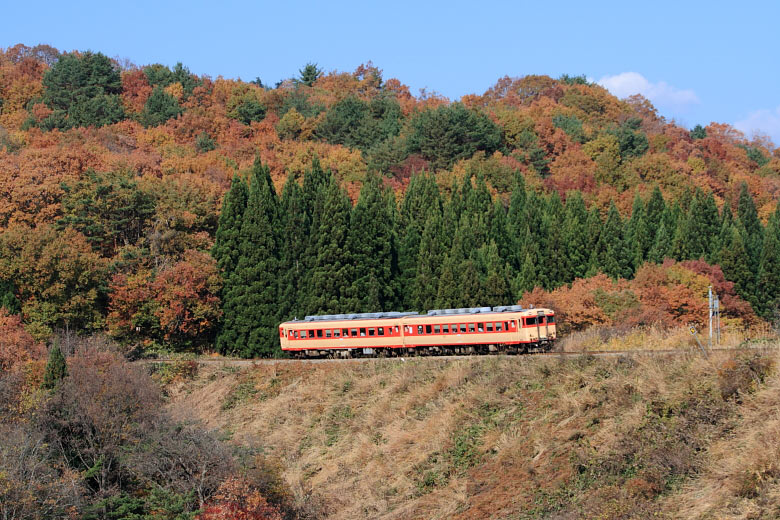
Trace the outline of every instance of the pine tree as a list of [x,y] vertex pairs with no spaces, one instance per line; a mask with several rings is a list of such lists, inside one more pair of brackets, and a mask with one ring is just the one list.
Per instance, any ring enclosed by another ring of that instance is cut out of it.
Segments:
[[439,214],[435,213],[427,220],[420,246],[414,284],[412,290],[412,301],[415,309],[421,311],[434,308],[437,302],[438,286],[443,263],[447,249],[443,234],[443,220]]
[[507,230],[506,210],[501,201],[497,198],[493,204],[490,220],[490,227],[489,234],[490,240],[496,241],[500,258],[505,262],[509,261],[511,254],[511,247]]
[[648,240],[647,244],[648,250],[655,242],[656,233],[660,230],[661,221],[667,209],[663,196],[658,186],[655,186],[646,207],[646,219],[648,234]]
[[598,241],[591,257],[591,262],[589,274],[594,274],[598,272],[602,272],[614,279],[619,278],[629,278],[633,275],[632,266],[632,260],[624,238],[624,228],[622,220],[613,202],[609,209],[608,214]]
[[764,241],[759,266],[757,284],[759,311],[765,318],[772,318],[780,305],[780,239],[780,223],[777,218],[777,214],[773,214],[764,232]]
[[67,366],[66,361],[62,352],[58,345],[55,344],[50,350],[48,359],[45,370],[41,388],[48,390],[53,390],[59,385],[60,381],[66,377],[67,373]]
[[486,275],[484,285],[484,297],[479,305],[499,306],[511,302],[511,292],[508,277],[508,266],[504,260],[500,257],[499,249],[495,241],[491,241],[486,251],[485,266]]
[[278,341],[277,335],[279,290],[278,271],[280,260],[277,240],[278,226],[278,202],[270,175],[270,169],[256,160],[252,172],[252,177],[246,209],[240,234],[240,256],[235,273],[235,284],[226,296],[223,328],[217,339],[217,348],[224,353],[236,354],[245,357],[268,356],[276,352]]
[[459,282],[460,296],[459,305],[465,307],[473,307],[480,306],[483,295],[482,285],[479,272],[474,260],[470,258],[463,261],[459,268]]
[[330,179],[319,228],[312,237],[316,243],[316,257],[311,272],[308,288],[308,311],[314,314],[322,314],[351,312],[357,310],[350,308],[351,302],[350,298],[353,281],[350,277],[354,274],[351,267],[353,260],[351,252],[348,248],[347,241],[349,230],[351,207],[350,201],[334,179]]
[[524,249],[527,239],[527,228],[528,224],[525,218],[527,194],[525,188],[524,178],[518,173],[516,176],[515,186],[510,197],[510,202],[507,215],[507,228],[512,254],[508,259],[514,271],[519,271],[521,268],[525,259]]
[[447,254],[442,264],[441,274],[439,278],[436,302],[436,307],[443,308],[452,308],[457,306],[460,300],[461,292],[459,285],[459,272],[457,266]]
[[403,301],[399,302],[406,308],[413,307],[411,292],[407,289],[413,285],[416,274],[416,269],[423,229],[428,218],[434,212],[442,212],[441,199],[437,183],[431,174],[423,173],[412,177],[401,205],[398,221],[398,235],[399,239],[398,254],[398,282]]
[[750,269],[750,259],[744,241],[743,233],[738,230],[737,226],[731,226],[729,234],[728,241],[722,249],[720,254],[721,262],[721,267],[726,278],[734,283],[734,287],[737,293],[756,307],[754,297],[754,293],[753,274]]
[[578,190],[569,194],[566,202],[563,235],[566,248],[566,257],[568,278],[564,282],[569,283],[575,279],[584,277],[587,270],[591,251],[588,233],[588,213],[581,194]]
[[280,238],[280,315],[282,320],[287,320],[297,317],[302,317],[304,312],[302,301],[303,293],[303,284],[306,277],[306,267],[305,254],[309,240],[302,239],[310,235],[304,232],[306,221],[306,211],[302,189],[291,171],[284,186],[280,204],[280,225],[281,231]]
[[542,266],[547,278],[547,289],[553,289],[568,281],[571,277],[568,270],[567,247],[564,236],[564,209],[560,197],[557,192],[553,192],[548,198],[545,213],[543,217],[546,237],[544,239],[547,245],[546,264]]
[[244,180],[239,175],[234,175],[230,188],[225,195],[216,233],[212,254],[226,281],[231,277],[237,266],[240,253],[240,232],[246,207],[248,195],[248,189]]
[[516,299],[519,299],[526,292],[531,290],[538,285],[537,281],[536,252],[536,246],[532,245],[526,249],[525,258],[520,270],[513,281],[512,290]]
[[758,271],[758,265],[761,255],[761,248],[763,241],[763,229],[758,217],[756,208],[753,199],[748,190],[747,184],[743,182],[740,190],[737,215],[743,229],[745,233],[743,237],[750,261],[750,268],[755,277]]
[[670,254],[673,238],[671,234],[667,229],[665,220],[661,219],[660,229],[658,231],[655,235],[655,241],[648,254],[647,259],[651,262],[658,264],[661,264]]
[[641,266],[646,258],[651,246],[649,232],[647,224],[646,208],[637,192],[633,203],[631,219],[626,223],[626,240],[632,260],[634,270]]
[[390,306],[394,303],[393,282],[397,269],[394,213],[390,213],[392,193],[383,189],[380,178],[375,174],[369,174],[362,187],[358,201],[351,215],[347,249],[352,255],[351,272],[349,279],[354,281],[349,291],[351,295],[349,308],[365,312],[372,311],[390,310]]

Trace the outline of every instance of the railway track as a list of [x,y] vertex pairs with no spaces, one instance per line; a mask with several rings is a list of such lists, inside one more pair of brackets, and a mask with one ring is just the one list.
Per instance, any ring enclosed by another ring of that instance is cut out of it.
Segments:
[[[606,351],[549,352],[512,355],[503,354],[483,355],[413,356],[409,357],[326,359],[249,359],[227,358],[196,358],[192,360],[202,365],[209,366],[250,367],[256,365],[271,365],[293,363],[343,363],[388,362],[405,362],[415,360],[456,360],[495,357],[519,359],[542,357],[561,358],[574,358],[583,356],[602,357],[625,357],[688,356],[701,356],[702,352],[695,348],[690,349],[642,350]],[[752,345],[729,348],[715,348],[706,350],[711,354],[732,352],[757,351],[771,352],[780,350],[780,345],[773,343],[768,345]],[[148,359],[136,361],[141,364],[173,363],[185,359],[175,359],[163,358],[161,359]]]

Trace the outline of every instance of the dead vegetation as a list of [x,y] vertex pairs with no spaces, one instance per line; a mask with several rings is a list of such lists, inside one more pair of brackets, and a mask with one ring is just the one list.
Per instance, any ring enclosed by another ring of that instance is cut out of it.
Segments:
[[715,353],[708,362],[699,356],[612,358],[477,357],[463,360],[418,359],[308,364],[260,365],[247,369],[204,367],[175,391],[169,407],[179,419],[199,418],[236,444],[260,448],[267,460],[280,465],[298,504],[313,501],[332,518],[562,518],[774,518],[778,516],[780,465],[780,379],[775,371],[775,355],[746,351],[736,354]]

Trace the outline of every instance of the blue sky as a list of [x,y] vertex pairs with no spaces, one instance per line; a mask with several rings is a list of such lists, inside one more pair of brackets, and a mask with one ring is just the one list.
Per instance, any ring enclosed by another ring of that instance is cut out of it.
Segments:
[[251,80],[258,76],[266,83],[293,76],[307,61],[315,62],[327,70],[351,71],[369,60],[384,71],[384,78],[396,77],[417,93],[420,88],[436,91],[454,100],[467,93],[482,93],[501,76],[581,74],[600,82],[621,98],[639,91],[652,100],[663,115],[689,127],[714,121],[731,123],[750,135],[754,129],[765,132],[780,145],[780,94],[778,90],[780,38],[780,2],[744,0],[740,2],[668,2],[498,1],[292,2],[119,1],[116,5],[105,1],[13,2],[4,7],[0,46],[46,43],[63,50],[95,50],[140,64],[184,62],[194,73]]

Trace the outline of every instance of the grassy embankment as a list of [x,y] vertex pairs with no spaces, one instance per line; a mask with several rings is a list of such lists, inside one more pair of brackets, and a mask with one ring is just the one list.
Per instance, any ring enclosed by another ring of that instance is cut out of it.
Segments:
[[744,351],[736,354],[714,353],[709,361],[697,355],[624,358],[479,357],[455,360],[427,359],[261,365],[249,368],[203,366],[195,377],[171,387],[171,407],[180,418],[197,417],[235,443],[261,446],[267,457],[284,466],[284,475],[298,495],[318,494],[332,518],[771,518],[780,517],[780,379],[776,366],[778,354]]

